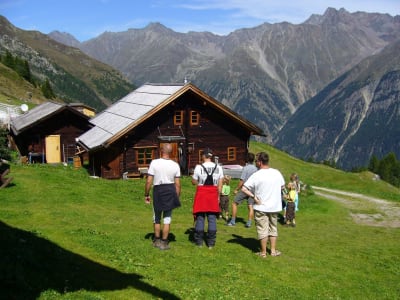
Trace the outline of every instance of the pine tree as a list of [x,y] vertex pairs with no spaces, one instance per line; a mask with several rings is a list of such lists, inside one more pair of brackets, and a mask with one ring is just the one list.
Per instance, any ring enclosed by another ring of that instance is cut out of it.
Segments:
[[48,79],[47,78],[41,87],[41,90],[45,98],[46,97],[47,99],[51,99],[55,98],[55,95],[51,87],[50,83]]

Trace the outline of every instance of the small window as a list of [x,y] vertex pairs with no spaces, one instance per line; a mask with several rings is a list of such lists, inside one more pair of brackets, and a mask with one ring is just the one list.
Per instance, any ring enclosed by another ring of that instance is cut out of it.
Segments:
[[198,162],[199,164],[203,163],[203,159],[202,158],[204,150],[203,152],[203,150],[199,150],[198,154],[199,154],[198,158]]
[[183,110],[177,110],[176,112],[175,110],[174,117],[174,125],[183,125],[183,112],[184,114]]
[[236,160],[236,147],[228,147],[227,152],[228,161],[232,161]]
[[137,150],[137,159],[136,159],[138,166],[146,166],[150,164],[154,157],[154,148],[140,148],[138,149]]
[[190,125],[199,125],[200,119],[199,121],[200,117],[200,116],[198,112],[196,111],[191,111],[190,114]]

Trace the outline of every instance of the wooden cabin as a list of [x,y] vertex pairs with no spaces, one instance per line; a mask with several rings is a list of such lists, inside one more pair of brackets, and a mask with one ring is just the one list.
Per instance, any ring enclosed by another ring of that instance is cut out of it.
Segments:
[[92,119],[93,128],[78,137],[77,143],[89,152],[90,170],[92,175],[110,179],[139,176],[146,172],[151,160],[160,157],[160,148],[163,143],[171,143],[173,147],[172,158],[178,162],[184,175],[188,175],[201,160],[202,149],[209,147],[214,151],[215,158],[222,164],[235,165],[243,165],[248,151],[249,140],[252,135],[264,135],[262,130],[203,92],[192,83],[163,85],[157,84],[145,84],[115,103]]
[[12,118],[10,124],[10,135],[13,145],[22,157],[26,157],[29,162],[50,163],[73,162],[73,158],[77,152],[76,138],[91,128],[92,126],[89,122],[90,117],[77,110],[67,104],[63,104],[51,102],[45,102],[22,115]]

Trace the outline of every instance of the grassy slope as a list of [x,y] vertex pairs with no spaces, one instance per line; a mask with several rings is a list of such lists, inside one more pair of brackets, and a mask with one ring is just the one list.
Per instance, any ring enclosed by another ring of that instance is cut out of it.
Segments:
[[14,71],[0,63],[0,102],[12,105],[19,105],[28,101],[29,97],[28,92],[32,95],[31,101],[37,104],[46,100],[42,95],[40,89],[35,87],[24,80]]
[[[395,299],[398,295],[400,230],[386,228],[362,226],[353,223],[346,208],[337,203],[309,194],[301,196],[296,228],[279,228],[278,248],[284,253],[281,257],[262,260],[252,253],[258,250],[255,228],[246,229],[243,222],[231,229],[219,221],[217,245],[213,250],[195,248],[189,241],[193,225],[191,208],[194,191],[189,178],[183,178],[182,207],[174,211],[171,239],[171,250],[163,252],[151,247],[151,208],[143,203],[144,180],[112,181],[89,178],[83,169],[75,170],[69,167],[40,165],[24,166],[16,165],[11,168],[15,185],[0,191],[0,290],[0,294],[6,296],[17,295],[25,299],[140,299],[168,298],[193,299],[322,299]],[[382,182],[374,182],[365,174],[351,174],[331,169],[325,166],[309,164],[292,158],[283,153],[263,144],[254,143],[250,146],[254,152],[265,150],[271,155],[271,166],[281,169],[286,178],[295,170],[306,184],[338,188],[382,197],[399,202],[399,190],[389,187]],[[246,207],[242,204],[239,208],[239,218],[246,216]]]

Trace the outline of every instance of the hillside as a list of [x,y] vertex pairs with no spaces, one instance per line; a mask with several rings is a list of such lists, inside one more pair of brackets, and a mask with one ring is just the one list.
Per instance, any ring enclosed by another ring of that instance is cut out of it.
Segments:
[[398,54],[400,47],[400,39],[388,46],[381,52],[367,58],[330,84],[296,111],[281,130],[275,146],[295,156],[316,161],[330,160],[336,162],[337,166],[348,170],[361,166],[367,166],[372,155],[382,158],[388,153],[393,152],[400,158],[400,58]]
[[279,130],[297,109],[331,82],[365,58],[380,51],[386,46],[400,37],[400,19],[385,14],[363,13],[350,13],[343,9],[328,8],[322,16],[313,15],[306,22],[296,25],[285,22],[274,24],[265,23],[253,28],[239,29],[223,37],[207,32],[189,32],[185,34],[175,32],[158,23],[152,23],[142,29],[131,29],[121,32],[106,32],[93,39],[81,43],[80,49],[91,56],[118,69],[137,85],[147,82],[183,82],[185,77],[207,93],[257,125],[268,134],[267,141],[274,144],[279,134]]
[[[69,47],[57,42],[46,35],[36,31],[26,31],[18,29],[8,22],[6,18],[0,16],[0,52],[3,56],[6,51],[10,51],[12,55],[28,61],[31,72],[38,82],[43,82],[48,78],[53,90],[59,99],[68,103],[77,102],[81,102],[100,110],[117,100],[131,91],[134,87],[128,80],[117,71],[111,67],[94,59],[89,57],[77,48]],[[20,97],[19,95],[27,93],[22,85],[19,91],[15,93],[15,98]],[[0,85],[0,92],[7,96],[7,86]],[[41,98],[37,98],[32,101],[40,102]],[[35,96],[34,92],[31,96]]]

